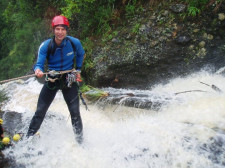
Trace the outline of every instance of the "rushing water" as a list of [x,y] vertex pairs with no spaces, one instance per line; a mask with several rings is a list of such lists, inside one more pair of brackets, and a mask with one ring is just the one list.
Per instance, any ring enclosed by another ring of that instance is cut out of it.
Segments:
[[[81,112],[84,128],[84,142],[81,146],[76,143],[72,129],[68,110],[62,96],[61,92],[58,93],[48,112],[46,117],[39,131],[41,136],[30,140],[23,140],[19,142],[13,147],[6,149],[4,152],[5,157],[17,161],[11,167],[44,168],[138,168],[221,168],[225,166],[225,77],[218,73],[213,74],[203,71],[184,78],[178,78],[171,80],[167,85],[158,85],[147,91],[105,88],[105,91],[114,92],[151,95],[152,100],[156,99],[167,103],[157,110],[151,109],[143,109],[98,103],[94,105],[88,105],[89,111],[86,111],[85,107],[81,104]],[[11,98],[4,107],[4,110],[15,111],[22,113],[22,123],[24,126],[20,132],[26,132],[31,118],[35,111],[38,95],[42,86],[33,78],[24,82],[5,84],[1,86],[1,90],[7,88],[7,93]],[[211,88],[212,83],[224,92],[220,93]],[[205,85],[199,82],[203,82],[211,86]]]

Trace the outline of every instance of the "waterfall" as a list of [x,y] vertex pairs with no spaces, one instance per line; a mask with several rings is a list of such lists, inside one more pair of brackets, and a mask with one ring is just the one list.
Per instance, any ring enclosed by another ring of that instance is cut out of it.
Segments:
[[[149,95],[149,100],[157,102],[164,102],[160,108],[137,108],[124,106],[123,102],[127,97],[122,98],[118,105],[109,103],[109,100],[103,101],[88,105],[89,111],[81,104],[81,113],[84,129],[84,143],[81,145],[77,144],[72,129],[69,113],[61,92],[58,92],[56,97],[49,109],[40,130],[40,136],[35,137],[31,140],[21,140],[13,146],[3,151],[5,158],[14,161],[9,167],[45,168],[126,168],[215,168],[221,168],[225,166],[225,77],[220,73],[212,73],[205,71],[201,71],[182,78],[177,78],[173,79],[166,84],[160,84],[153,86],[151,90],[135,90],[104,88],[105,91],[116,94]],[[15,111],[22,114],[22,122],[17,124],[23,125],[22,129],[17,131],[23,132],[27,131],[30,121],[35,111],[38,97],[42,85],[37,82],[35,78],[31,78],[26,81],[19,81],[7,83],[1,86],[0,90],[5,90],[10,98],[3,108],[4,111]],[[217,92],[211,86],[212,84],[220,88],[223,92]],[[202,82],[210,85],[209,86],[202,84]]]

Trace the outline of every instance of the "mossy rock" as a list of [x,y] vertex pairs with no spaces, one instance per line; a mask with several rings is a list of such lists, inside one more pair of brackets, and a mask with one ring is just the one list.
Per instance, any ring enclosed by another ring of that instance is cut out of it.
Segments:
[[88,100],[93,102],[98,100],[103,97],[107,97],[109,95],[108,93],[96,88],[92,87],[93,86],[83,85],[81,88],[81,90],[83,94],[84,97]]

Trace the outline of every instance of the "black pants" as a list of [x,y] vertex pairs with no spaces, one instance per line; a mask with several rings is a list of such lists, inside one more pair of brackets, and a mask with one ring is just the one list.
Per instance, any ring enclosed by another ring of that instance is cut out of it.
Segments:
[[[28,131],[27,135],[28,137],[33,135],[37,132],[41,125],[43,121],[47,111],[50,105],[55,97],[57,92],[60,88],[58,87],[49,88],[48,82],[46,82],[43,87],[39,96],[37,107],[37,109],[31,121]],[[81,141],[82,137],[82,132],[83,128],[82,121],[80,114],[79,104],[78,87],[76,83],[73,83],[70,89],[67,87],[62,89],[63,96],[65,101],[67,105],[71,116],[71,120],[74,132],[76,136],[77,141]]]

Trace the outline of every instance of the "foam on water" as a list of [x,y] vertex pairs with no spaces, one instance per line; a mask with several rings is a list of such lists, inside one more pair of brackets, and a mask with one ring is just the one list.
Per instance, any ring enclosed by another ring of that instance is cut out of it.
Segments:
[[[102,108],[97,105],[89,105],[90,111],[86,111],[84,106],[81,104],[81,112],[84,128],[84,142],[81,146],[76,143],[72,129],[67,107],[60,91],[56,96],[39,131],[42,135],[38,138],[33,140],[25,140],[18,142],[15,146],[4,151],[6,157],[15,159],[18,165],[25,165],[25,167],[46,168],[118,168],[186,168],[190,167],[195,168],[223,168],[225,163],[225,84],[225,78],[219,74],[213,74],[203,71],[184,78],[179,78],[171,80],[168,84],[155,86],[151,91],[129,90],[129,92],[142,92],[152,94],[168,94],[173,98],[169,103],[158,111],[119,106],[107,106]],[[5,84],[0,87],[7,88],[7,92],[11,99],[7,103],[4,107],[4,110],[15,111],[23,113],[23,119],[24,127],[23,131],[27,130],[30,120],[34,113],[39,93],[42,86],[33,78],[25,82]],[[201,83],[213,84],[220,88],[224,93],[218,93],[210,87]],[[190,92],[178,94],[173,93],[183,92],[189,90],[202,90],[206,92]],[[120,92],[126,92],[126,89],[120,89]],[[109,90],[113,88],[106,88]]]

